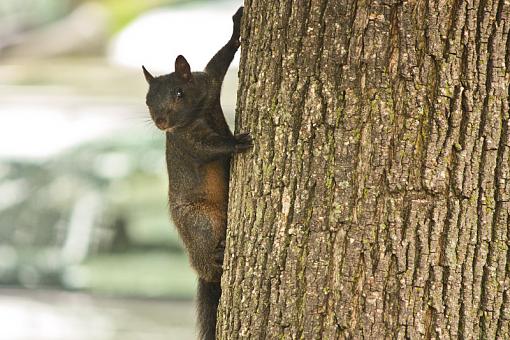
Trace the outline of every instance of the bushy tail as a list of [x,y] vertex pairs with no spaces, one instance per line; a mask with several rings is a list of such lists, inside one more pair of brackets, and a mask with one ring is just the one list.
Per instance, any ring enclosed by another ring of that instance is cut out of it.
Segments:
[[217,317],[217,310],[221,294],[221,289],[220,282],[208,282],[199,277],[198,286],[197,302],[198,316],[198,321],[201,340],[215,340],[216,325]]

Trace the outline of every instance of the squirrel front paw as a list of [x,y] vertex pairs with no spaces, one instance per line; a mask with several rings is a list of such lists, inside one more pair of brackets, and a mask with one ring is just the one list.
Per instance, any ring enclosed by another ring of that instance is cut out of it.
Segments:
[[236,141],[235,148],[235,152],[242,152],[247,150],[253,147],[253,140],[249,133],[242,133],[234,136],[234,137]]
[[240,34],[241,20],[243,13],[243,9],[245,8],[241,6],[233,16],[232,18],[233,22],[233,32],[231,40],[235,43],[237,47],[240,46]]
[[225,240],[221,241],[215,249],[213,254],[214,264],[219,267],[222,267],[223,265],[224,256],[225,248]]

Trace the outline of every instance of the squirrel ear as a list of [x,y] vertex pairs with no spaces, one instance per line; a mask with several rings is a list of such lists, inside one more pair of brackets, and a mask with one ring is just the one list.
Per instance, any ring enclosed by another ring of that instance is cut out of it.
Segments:
[[150,71],[147,71],[145,67],[142,65],[143,72],[146,80],[149,84],[154,80],[154,77],[148,72]]
[[191,74],[190,66],[186,59],[181,55],[180,55],[176,58],[175,63],[175,73],[182,79],[187,81],[191,80],[192,75]]

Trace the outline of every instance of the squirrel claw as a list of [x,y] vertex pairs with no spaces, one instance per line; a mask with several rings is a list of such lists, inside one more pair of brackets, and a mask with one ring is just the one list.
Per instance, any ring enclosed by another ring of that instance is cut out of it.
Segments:
[[234,136],[234,137],[236,141],[236,145],[235,146],[236,152],[239,152],[247,150],[253,147],[253,139],[250,135],[249,133],[242,133]]
[[236,12],[233,16],[232,19],[235,27],[236,26],[240,26],[240,24],[243,13],[244,6],[241,6]]
[[233,32],[231,40],[233,41],[236,47],[240,47],[240,34],[241,20],[243,13],[243,9],[245,8],[241,6],[233,16],[232,18],[233,22]]
[[213,256],[215,266],[216,265],[220,267],[222,267],[223,263],[225,248],[225,241],[221,241],[220,243],[215,250]]

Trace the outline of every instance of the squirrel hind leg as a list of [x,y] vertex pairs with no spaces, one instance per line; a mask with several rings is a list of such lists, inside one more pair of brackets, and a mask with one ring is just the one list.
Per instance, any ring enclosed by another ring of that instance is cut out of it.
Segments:
[[216,340],[216,335],[217,310],[221,294],[221,289],[220,282],[209,282],[199,277],[198,286],[197,302],[198,316],[198,320],[200,336],[199,339],[204,340]]

